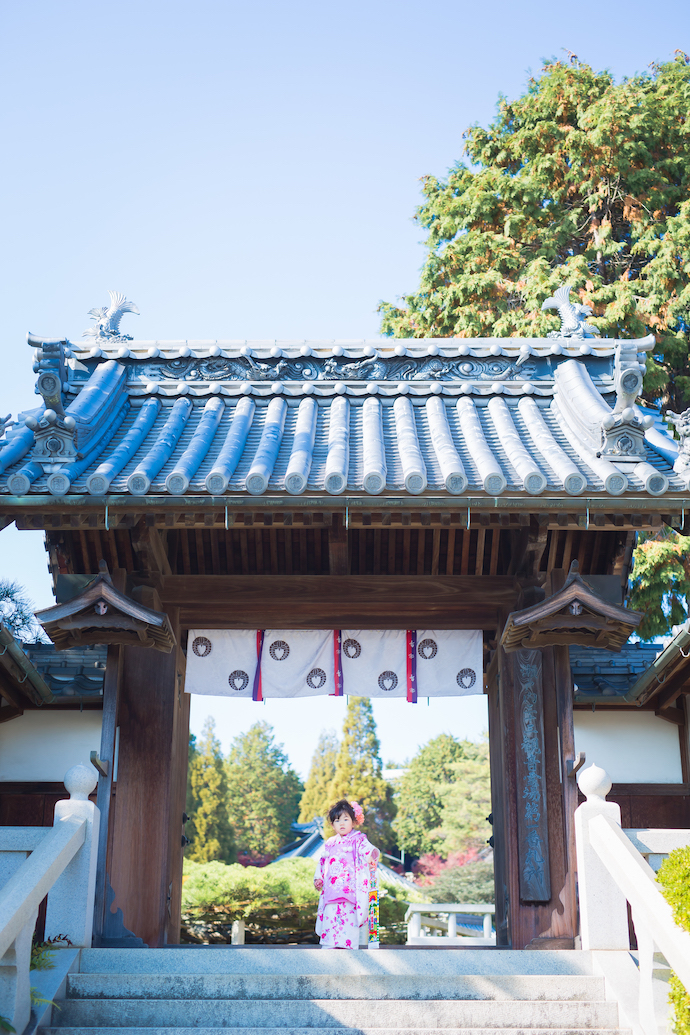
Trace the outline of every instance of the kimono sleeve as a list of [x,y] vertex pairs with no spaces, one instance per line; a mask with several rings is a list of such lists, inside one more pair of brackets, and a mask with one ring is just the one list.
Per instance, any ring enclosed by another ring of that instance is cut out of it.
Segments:
[[327,855],[327,848],[325,843],[321,851],[317,856],[314,876],[314,880],[320,879],[325,882],[326,859]]
[[360,926],[366,922],[369,910],[370,892],[376,890],[376,868],[380,855],[379,849],[370,843],[367,838],[363,836],[357,845],[356,886],[356,891],[358,922]]

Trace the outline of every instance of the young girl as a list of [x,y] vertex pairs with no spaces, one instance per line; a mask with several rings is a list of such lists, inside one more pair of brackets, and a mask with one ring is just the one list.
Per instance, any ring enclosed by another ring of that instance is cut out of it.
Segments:
[[326,841],[317,862],[314,884],[320,895],[315,928],[323,948],[358,949],[360,945],[378,946],[378,898],[376,876],[376,868],[380,852],[368,840],[363,833],[353,828],[363,821],[364,813],[358,802],[342,799],[329,810],[328,819],[337,833]]

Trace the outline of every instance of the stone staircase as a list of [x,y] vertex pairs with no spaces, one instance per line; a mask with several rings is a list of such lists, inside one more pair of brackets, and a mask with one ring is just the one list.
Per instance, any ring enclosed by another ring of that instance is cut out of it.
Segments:
[[490,1035],[503,1029],[526,1035],[574,1035],[585,1032],[630,1033],[619,1027],[618,1003],[606,1000],[604,979],[593,975],[591,954],[584,952],[486,950],[410,949],[351,952],[325,951],[316,948],[202,947],[152,950],[87,949],[80,953],[79,972],[67,976],[65,997],[52,1012],[52,1027],[40,1029],[48,1035],[103,1035],[116,1029],[142,1035],[161,1033],[217,1035],[218,1029],[232,1029],[232,1035],[356,1035]]

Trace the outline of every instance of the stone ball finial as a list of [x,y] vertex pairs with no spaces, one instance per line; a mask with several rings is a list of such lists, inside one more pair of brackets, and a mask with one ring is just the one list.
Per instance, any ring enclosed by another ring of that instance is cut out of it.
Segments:
[[588,800],[605,799],[612,786],[612,782],[609,776],[604,769],[593,764],[585,769],[581,770],[577,777],[579,788]]
[[82,764],[77,764],[69,769],[65,775],[63,782],[72,799],[77,800],[88,800],[89,794],[95,789],[98,779],[98,775],[93,767]]

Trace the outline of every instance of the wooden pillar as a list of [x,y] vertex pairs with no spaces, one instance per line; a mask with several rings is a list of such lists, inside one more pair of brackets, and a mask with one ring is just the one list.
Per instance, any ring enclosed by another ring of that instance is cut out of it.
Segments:
[[506,784],[507,774],[503,756],[505,739],[503,735],[504,721],[497,666],[494,662],[488,674],[488,714],[490,757],[490,771],[492,806],[492,840],[494,856],[495,891],[495,920],[497,947],[508,947],[510,943],[508,920],[510,897],[508,886],[509,880],[509,841],[505,803],[508,792]]
[[120,691],[122,680],[122,648],[118,645],[109,645],[107,651],[106,669],[104,683],[101,739],[99,757],[106,771],[99,773],[96,803],[100,813],[99,839],[94,910],[93,945],[99,947],[105,932],[105,915],[107,907],[107,890],[109,865],[108,850],[112,843],[112,832],[114,815],[113,802],[113,786]]
[[[124,926],[152,948],[179,941],[182,852],[182,817],[185,801],[189,703],[184,694],[184,659],[179,646],[168,655],[149,648],[123,647],[123,666],[119,713],[120,736],[110,875],[115,894],[114,907],[122,910]],[[179,620],[176,608],[168,612],[179,644]]]
[[518,651],[508,654],[499,647],[496,677],[489,693],[489,711],[496,870],[497,943],[517,948],[572,948],[575,934],[574,879],[574,849],[571,836],[572,780],[561,771],[561,758],[565,766],[572,741],[572,691],[567,648]]

